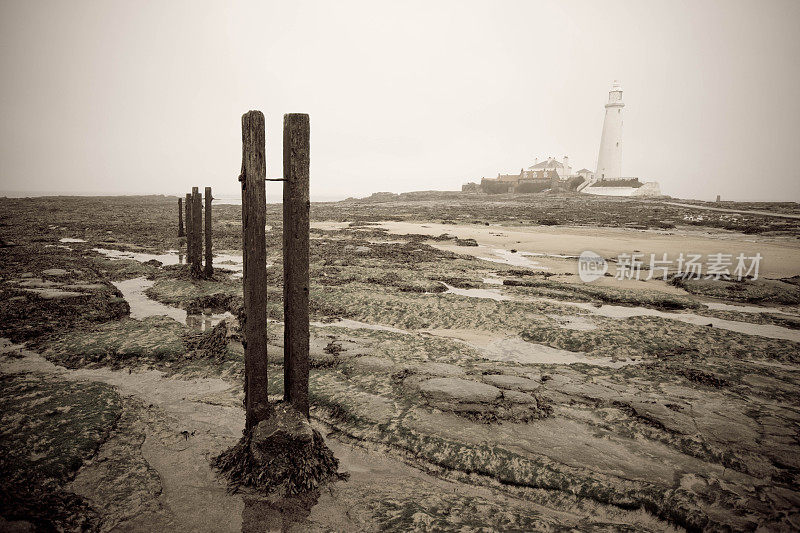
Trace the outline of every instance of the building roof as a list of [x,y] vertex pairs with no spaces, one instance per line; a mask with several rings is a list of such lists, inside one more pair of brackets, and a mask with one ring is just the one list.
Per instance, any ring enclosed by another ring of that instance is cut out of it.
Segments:
[[584,172],[589,172],[591,173],[592,171],[588,169],[584,168],[577,171],[578,174]]
[[564,168],[564,164],[555,159],[549,159],[529,167],[527,168],[530,170],[541,170],[557,168]]

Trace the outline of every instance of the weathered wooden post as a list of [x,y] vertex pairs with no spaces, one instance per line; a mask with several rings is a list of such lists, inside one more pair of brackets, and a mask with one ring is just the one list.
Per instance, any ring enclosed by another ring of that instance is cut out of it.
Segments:
[[265,146],[265,119],[261,111],[250,111],[242,116],[242,173],[240,178],[243,196],[243,250],[244,274],[243,281],[245,322],[244,326],[246,431],[254,427],[269,415],[267,367],[267,287],[265,226],[266,218],[266,198],[265,189],[266,169]]
[[179,218],[178,237],[182,237],[185,236],[183,218],[183,202],[182,198],[178,198],[178,214]]
[[192,258],[192,218],[191,209],[192,203],[191,194],[187,193],[185,196],[185,214],[186,226],[187,248],[186,260],[187,264],[191,264]]
[[205,187],[205,218],[204,222],[205,226],[205,256],[204,275],[208,278],[213,277],[212,242],[212,194],[211,187]]
[[308,382],[309,378],[309,220],[310,200],[309,196],[310,134],[309,116],[305,114],[286,114],[284,118],[283,159],[284,176],[283,199],[283,250],[284,286],[284,395],[292,406],[308,418],[309,414]]
[[198,278],[202,276],[202,202],[198,187],[192,187],[192,238],[193,242],[192,249],[192,255],[191,272],[193,277]]

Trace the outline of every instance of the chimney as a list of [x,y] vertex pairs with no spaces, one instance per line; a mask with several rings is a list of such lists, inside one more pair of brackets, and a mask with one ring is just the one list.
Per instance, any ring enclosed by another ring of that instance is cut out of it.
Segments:
[[538,157],[536,157],[534,161],[534,165],[538,164]]
[[563,163],[565,167],[568,166],[568,156],[565,155],[563,158]]

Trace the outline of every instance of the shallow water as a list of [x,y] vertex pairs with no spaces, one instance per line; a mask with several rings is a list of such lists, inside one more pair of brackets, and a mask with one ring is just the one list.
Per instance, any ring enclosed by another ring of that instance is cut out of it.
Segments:
[[667,312],[641,307],[631,307],[605,304],[598,307],[591,303],[581,302],[572,302],[542,298],[536,300],[581,308],[593,314],[614,319],[623,319],[642,316],[649,316],[681,321],[687,323],[700,326],[707,326],[745,334],[770,338],[800,342],[800,331],[769,324],[758,324],[708,317],[686,312]]
[[152,260],[156,260],[160,262],[164,265],[171,265],[184,264],[185,255],[177,250],[170,250],[163,254],[151,254],[147,253],[126,251],[98,248],[93,248],[92,250],[102,254],[112,260],[127,259],[132,259],[143,263]]
[[142,277],[138,277],[118,282],[112,282],[122,293],[125,300],[130,304],[130,317],[139,320],[152,316],[164,315],[199,331],[206,331],[224,319],[232,319],[233,315],[228,312],[220,314],[203,314],[189,315],[185,310],[163,304],[148,297],[144,292],[155,283]]
[[556,258],[563,259],[577,259],[580,257],[576,255],[561,254],[542,252],[531,252],[527,255],[542,257]]
[[83,239],[77,238],[63,238],[59,239],[59,242],[64,243],[86,243],[87,241]]
[[478,257],[480,259],[508,265],[545,270],[549,269],[549,267],[544,266],[537,262],[528,258],[536,254],[529,252],[518,252],[512,253],[511,251],[502,249],[493,249],[491,253],[495,254],[491,257],[482,256]]
[[[143,263],[152,260],[160,261],[164,265],[186,264],[185,255],[182,251],[176,250],[170,250],[163,254],[153,254],[138,252],[123,251],[97,248],[92,249],[98,252],[113,260],[124,259],[132,259]],[[231,278],[242,278],[243,272],[243,261],[242,254],[232,253],[214,253],[213,258],[213,266],[232,271]],[[267,261],[267,267],[271,267],[273,263]]]
[[767,307],[729,304],[718,302],[705,302],[704,304],[710,309],[715,310],[730,311],[744,313],[767,313],[784,314],[794,316],[798,316],[798,314],[774,307]]
[[476,298],[489,299],[497,301],[504,301],[512,299],[497,289],[482,289],[478,288],[470,289],[454,287],[445,283],[441,283],[449,289],[442,294],[455,294],[461,296]]

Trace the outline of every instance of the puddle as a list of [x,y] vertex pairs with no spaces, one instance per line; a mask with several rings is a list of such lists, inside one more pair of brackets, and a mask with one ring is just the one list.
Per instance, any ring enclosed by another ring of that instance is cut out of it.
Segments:
[[641,307],[629,307],[605,304],[598,307],[591,303],[579,302],[572,302],[543,298],[537,300],[563,305],[567,305],[583,309],[595,315],[616,319],[623,319],[641,316],[651,316],[680,321],[699,326],[707,326],[750,335],[796,342],[800,342],[800,331],[769,324],[757,324],[702,316],[691,313],[679,312],[667,312]]
[[526,255],[541,257],[555,258],[564,259],[579,259],[579,256],[553,253],[541,252],[531,252]]
[[795,313],[793,313],[778,308],[729,304],[717,302],[705,302],[704,305],[713,310],[730,311],[744,313],[768,313],[783,314],[793,316],[799,316]]
[[484,260],[514,266],[546,270],[550,267],[543,266],[538,262],[528,258],[537,254],[529,252],[518,252],[512,253],[511,251],[502,249],[492,249],[493,257],[480,256],[477,258]]
[[[243,256],[240,254],[234,254],[224,253],[216,254],[215,252],[213,263],[214,267],[218,266],[225,269],[234,271],[233,277],[241,278],[243,269]],[[272,266],[272,265],[268,260],[267,267]]]
[[60,244],[61,243],[86,243],[87,241],[83,239],[75,238],[63,238],[59,239]]
[[98,248],[91,249],[113,260],[128,259],[135,260],[142,263],[153,260],[157,260],[164,265],[171,265],[184,264],[185,255],[177,250],[171,250],[163,254],[151,254],[147,253],[126,251]]
[[412,332],[388,326],[373,324],[347,319],[341,319],[334,322],[310,322],[310,325],[321,328],[326,327],[340,327],[350,329],[362,329],[386,331],[408,335],[413,333]]
[[73,249],[71,247],[64,245],[59,245],[47,244],[43,246],[46,248],[58,248],[68,250],[72,251],[71,250]]
[[154,282],[141,277],[111,283],[122,292],[125,300],[130,304],[130,318],[140,320],[150,316],[165,315],[198,331],[206,331],[224,319],[232,319],[233,315],[228,312],[220,314],[205,314],[189,315],[185,310],[163,304],[148,297],[144,291],[153,285]]
[[497,285],[503,285],[503,279],[494,277],[487,277],[482,279],[482,280],[484,284]]
[[[93,248],[93,250],[98,252],[113,260],[126,259],[132,259],[143,263],[152,260],[160,261],[164,265],[186,264],[185,255],[182,251],[174,250],[170,250],[163,254],[153,254],[137,252],[123,251],[98,248]],[[232,271],[231,278],[238,279],[242,278],[243,274],[243,259],[241,254],[231,253],[214,253],[213,266]],[[267,261],[267,267],[273,266],[273,263]]]
[[502,301],[511,300],[511,298],[500,291],[496,289],[481,289],[477,288],[473,289],[456,288],[445,283],[441,283],[449,289],[442,294],[454,294],[462,296],[474,298],[491,299],[497,301]]

